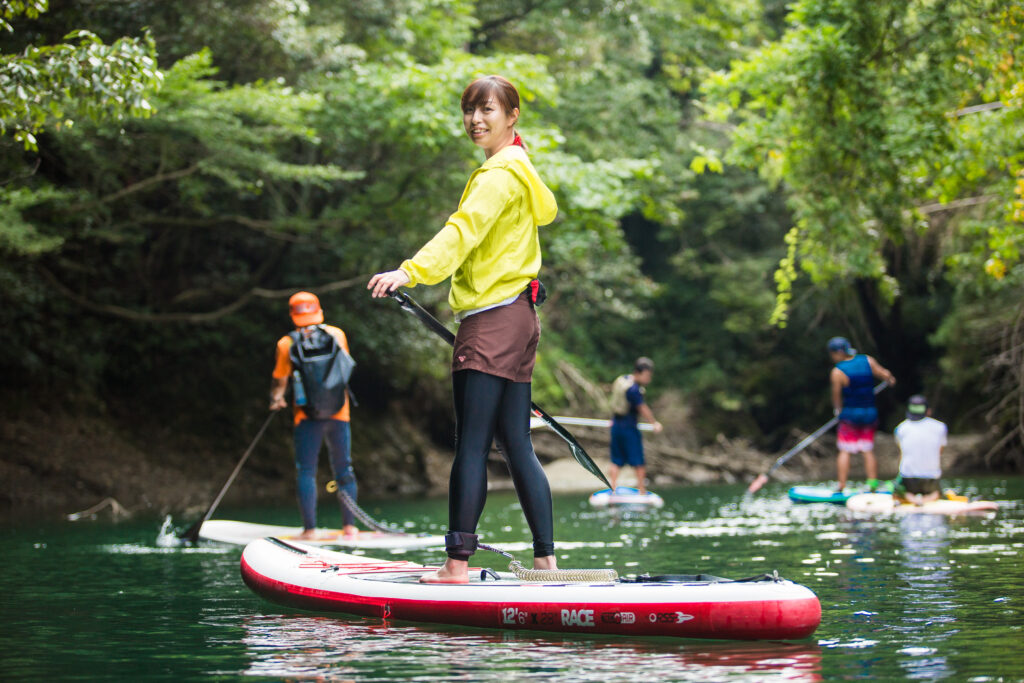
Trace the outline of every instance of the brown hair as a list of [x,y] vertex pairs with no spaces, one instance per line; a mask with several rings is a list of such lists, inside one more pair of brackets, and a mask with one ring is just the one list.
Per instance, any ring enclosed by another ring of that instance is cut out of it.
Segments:
[[464,91],[461,98],[461,107],[464,112],[468,108],[473,108],[485,102],[493,96],[504,109],[507,115],[511,115],[513,110],[519,108],[520,102],[518,91],[508,80],[499,75],[489,75],[474,80]]

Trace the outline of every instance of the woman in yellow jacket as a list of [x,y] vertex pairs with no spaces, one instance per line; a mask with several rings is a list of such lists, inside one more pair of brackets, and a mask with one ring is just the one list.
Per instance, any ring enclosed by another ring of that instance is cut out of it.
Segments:
[[556,569],[550,487],[533,449],[529,429],[532,376],[540,330],[531,292],[542,262],[537,227],[551,223],[558,212],[555,198],[536,172],[515,129],[519,114],[519,96],[513,85],[500,76],[486,76],[468,85],[461,98],[464,126],[470,139],[485,151],[487,161],[470,176],[456,212],[450,216],[443,229],[411,259],[404,261],[398,269],[374,275],[368,285],[373,297],[385,297],[397,287],[436,284],[452,276],[449,301],[460,324],[453,349],[452,368],[456,426],[456,455],[450,476],[449,531],[445,538],[448,558],[442,568],[420,579],[425,582],[460,583],[468,582],[468,560],[477,547],[476,529],[486,498],[486,462],[491,443],[497,437],[504,450],[520,502],[533,536],[535,569]]

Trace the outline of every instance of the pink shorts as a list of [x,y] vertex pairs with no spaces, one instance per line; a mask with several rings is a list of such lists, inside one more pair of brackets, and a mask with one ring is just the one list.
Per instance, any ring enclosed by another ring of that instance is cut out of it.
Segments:
[[876,423],[864,425],[841,421],[840,420],[837,433],[837,446],[840,451],[852,453],[873,451],[874,439],[876,428]]

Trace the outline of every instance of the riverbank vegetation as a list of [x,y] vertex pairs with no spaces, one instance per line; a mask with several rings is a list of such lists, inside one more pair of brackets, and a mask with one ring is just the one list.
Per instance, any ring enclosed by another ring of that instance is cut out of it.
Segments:
[[[356,469],[382,492],[437,465],[426,456],[452,439],[445,348],[390,301],[370,301],[364,286],[372,272],[393,268],[439,229],[480,157],[461,131],[457,97],[473,76],[499,72],[516,83],[524,97],[521,132],[560,205],[559,219],[541,235],[549,300],[542,309],[544,337],[533,388],[548,411],[603,415],[606,386],[640,354],[658,364],[650,396],[684,418],[692,448],[738,438],[771,452],[828,418],[826,339],[840,333],[895,372],[899,384],[881,396],[884,430],[896,425],[907,395],[923,391],[953,431],[982,433],[978,466],[1019,471],[1024,463],[1024,32],[1024,5],[1002,0],[796,0],[624,0],[365,0],[170,0],[161,3],[0,0],[0,319],[7,349],[0,363],[5,424],[47,428],[46,414],[104,420],[138,442],[159,434],[159,448],[188,443],[195,471],[210,472],[209,452],[228,464],[265,416],[274,341],[289,328],[286,297],[302,288],[319,293],[329,321],[346,329],[357,365]],[[38,439],[3,440],[4,466],[28,468],[48,458]],[[443,286],[412,293],[450,324]],[[386,442],[394,477],[367,474],[372,457]],[[288,427],[281,421],[267,441],[287,464]],[[103,458],[99,440],[85,457]]]

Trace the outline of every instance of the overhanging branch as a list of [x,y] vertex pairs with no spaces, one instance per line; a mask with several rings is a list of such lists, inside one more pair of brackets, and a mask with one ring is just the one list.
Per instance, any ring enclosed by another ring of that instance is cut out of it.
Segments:
[[[201,312],[170,312],[158,313],[144,312],[113,304],[101,304],[90,300],[67,287],[51,271],[40,265],[36,265],[37,270],[49,284],[62,295],[85,309],[104,315],[141,322],[162,323],[181,322],[195,324],[212,322],[231,314],[242,308],[253,298],[275,299],[289,297],[300,288],[295,287],[274,290],[258,287],[254,287],[239,296],[235,301],[211,311]],[[371,275],[367,274],[347,279],[307,287],[308,290],[321,293],[337,291],[367,282]]]
[[917,211],[924,214],[930,214],[945,211],[950,211],[958,209],[987,203],[999,199],[999,195],[982,195],[982,196],[963,198],[944,203],[933,203],[917,207]]

